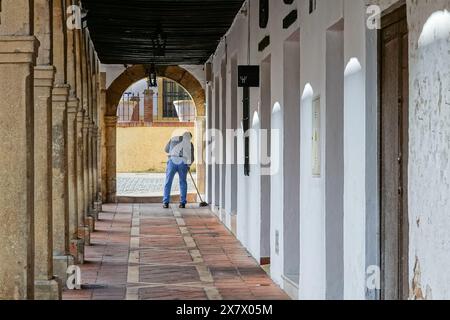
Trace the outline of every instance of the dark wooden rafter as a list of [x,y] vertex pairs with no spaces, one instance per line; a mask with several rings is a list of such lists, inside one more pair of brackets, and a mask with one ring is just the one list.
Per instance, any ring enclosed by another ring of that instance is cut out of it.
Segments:
[[[161,65],[203,64],[215,50],[220,40],[230,27],[244,0],[205,0],[201,1],[185,0],[82,0],[83,5],[87,12],[87,23],[93,41],[101,62],[109,64],[144,64],[155,63]],[[159,27],[167,38],[167,43],[164,56],[154,56],[153,51],[152,38]]]

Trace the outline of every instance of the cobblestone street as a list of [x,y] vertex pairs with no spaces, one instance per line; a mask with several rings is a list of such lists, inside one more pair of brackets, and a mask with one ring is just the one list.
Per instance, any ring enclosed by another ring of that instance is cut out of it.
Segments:
[[[117,173],[117,188],[118,196],[141,197],[153,197],[162,196],[165,180],[165,173]],[[176,174],[172,187],[172,195],[176,195],[179,194],[179,178]],[[195,193],[196,191],[190,176],[188,174],[188,193]],[[192,173],[195,180],[196,178],[196,173]]]
[[81,266],[83,290],[75,291],[64,291],[63,299],[124,300],[178,300],[182,299],[195,300],[223,300],[288,299],[287,295],[276,285],[234,237],[207,208],[201,209],[191,206],[184,211],[174,207],[169,210],[164,210],[158,205],[137,204],[131,205],[117,204],[119,205],[104,205],[96,230],[92,235],[92,246],[86,247],[86,263]]

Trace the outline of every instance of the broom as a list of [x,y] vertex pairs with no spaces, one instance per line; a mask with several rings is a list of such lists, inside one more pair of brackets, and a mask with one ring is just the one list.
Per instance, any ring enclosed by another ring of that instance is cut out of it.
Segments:
[[204,202],[201,196],[198,188],[195,182],[190,169],[189,170],[189,174],[195,187],[195,188],[200,199],[201,200],[200,207],[208,207],[209,205],[208,203]]

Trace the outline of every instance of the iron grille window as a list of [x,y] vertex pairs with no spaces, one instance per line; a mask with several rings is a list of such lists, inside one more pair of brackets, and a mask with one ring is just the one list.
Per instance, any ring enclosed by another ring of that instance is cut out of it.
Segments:
[[164,79],[163,82],[163,118],[174,118],[178,117],[176,109],[174,105],[174,101],[185,100],[191,100],[191,98],[187,92],[180,86],[176,83],[172,81]]

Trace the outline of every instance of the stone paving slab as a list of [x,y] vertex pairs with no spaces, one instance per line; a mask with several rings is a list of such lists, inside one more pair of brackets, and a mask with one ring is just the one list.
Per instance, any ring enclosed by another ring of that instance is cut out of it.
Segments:
[[236,239],[217,219],[208,209],[196,209],[193,205],[183,211],[174,206],[168,210],[162,209],[160,205],[140,204],[109,204],[103,206],[103,211],[100,215],[100,219],[96,224],[96,230],[91,236],[92,246],[86,248],[86,263],[81,266],[83,289],[76,291],[64,290],[62,299],[71,300],[239,300],[258,300],[289,299],[287,295],[274,283]]

